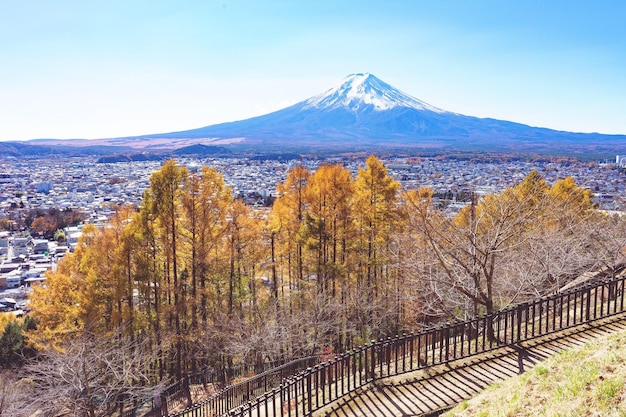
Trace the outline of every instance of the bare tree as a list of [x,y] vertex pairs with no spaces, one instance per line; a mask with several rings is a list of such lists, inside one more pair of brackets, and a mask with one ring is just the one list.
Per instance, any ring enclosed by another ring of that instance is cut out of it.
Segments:
[[99,338],[92,334],[85,334],[65,344],[61,350],[52,349],[42,352],[40,356],[25,367],[25,376],[31,383],[34,394],[32,398],[34,406],[44,415],[51,415],[62,412],[77,417],[87,416],[92,417],[109,416],[125,404],[132,404],[146,398],[151,398],[154,393],[162,389],[161,385],[151,385],[153,381],[151,370],[152,360],[144,345],[136,341],[132,343],[119,338]]
[[432,192],[425,190],[407,193],[405,197],[406,207],[409,213],[408,239],[403,243],[410,246],[405,252],[403,263],[406,275],[412,276],[423,293],[418,296],[428,314],[462,318],[483,314],[489,314],[512,303],[525,301],[555,290],[579,274],[597,268],[601,259],[611,255],[614,260],[619,243],[611,245],[612,249],[603,251],[592,231],[602,218],[594,208],[588,191],[580,189],[570,177],[557,182],[550,188],[534,170],[519,184],[498,195],[487,196],[480,200],[473,196],[471,203],[453,218],[448,218],[432,204]]
[[3,371],[0,375],[0,417],[21,417],[32,416],[37,410],[33,404],[34,392],[33,384],[31,380],[21,378],[15,374],[15,371]]
[[626,262],[626,217],[616,214],[605,214],[603,213],[599,220],[588,231],[590,237],[597,251],[600,255],[598,261],[600,267],[605,268],[610,271],[611,277],[621,269]]
[[318,354],[323,351],[336,349],[338,334],[346,327],[342,323],[342,306],[339,300],[334,300],[329,293],[318,293],[314,287],[312,293],[304,292],[297,294],[299,298],[298,303],[302,308],[291,314],[287,311],[279,311],[270,307],[263,309],[254,320],[243,320],[235,317],[227,321],[228,330],[219,334],[208,335],[209,339],[214,341],[221,337],[224,342],[223,351],[232,358],[240,358],[244,363],[259,366],[272,362],[287,361],[294,359]]

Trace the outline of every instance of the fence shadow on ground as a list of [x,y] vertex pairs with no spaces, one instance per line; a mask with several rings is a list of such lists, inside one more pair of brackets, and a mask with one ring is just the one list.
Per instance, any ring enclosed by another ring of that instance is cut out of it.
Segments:
[[561,351],[581,345],[597,337],[622,330],[626,330],[626,313],[600,321],[584,325],[513,346],[505,347],[500,350],[399,376],[378,380],[367,386],[348,394],[331,405],[314,413],[315,416],[336,417],[384,416],[386,417],[433,416],[475,395],[493,383],[518,375],[532,368],[537,363]]
[[[558,351],[564,334],[576,335],[577,329],[590,329],[611,317],[622,316],[626,310],[626,276],[622,267],[615,278],[593,282],[539,299],[521,304],[484,316],[431,328],[418,332],[375,341],[342,354],[327,362],[318,364],[296,374],[259,385],[262,380],[249,380],[231,387],[203,402],[171,415],[171,417],[245,416],[272,417],[286,416],[305,417],[329,406],[340,404],[373,386],[380,391],[383,381],[416,372],[429,376],[441,369],[476,369],[476,375],[469,374],[464,378],[474,381],[484,381],[483,387],[491,381],[514,375],[529,367],[540,358]],[[438,389],[421,389],[428,394],[424,402],[441,403],[443,407],[453,404],[456,398],[462,398],[454,390],[457,379],[453,378]],[[505,366],[486,365],[486,361],[494,355],[500,356],[505,352],[510,364]],[[553,344],[548,344],[537,350],[529,350],[539,340],[553,340]],[[404,410],[400,415],[413,415],[422,409],[417,408]],[[357,415],[372,415],[372,409]],[[473,367],[460,366],[465,363],[475,363]],[[550,335],[556,335],[557,339],[550,339]],[[440,397],[445,400],[436,401]]]

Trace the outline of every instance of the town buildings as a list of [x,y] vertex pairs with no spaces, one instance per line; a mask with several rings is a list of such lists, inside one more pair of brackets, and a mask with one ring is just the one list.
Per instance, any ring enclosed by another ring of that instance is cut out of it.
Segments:
[[[51,209],[80,211],[89,223],[102,224],[112,215],[118,205],[140,205],[144,191],[149,187],[151,174],[160,168],[161,161],[145,161],[103,164],[96,163],[96,158],[17,159],[0,157],[0,216],[11,231],[0,232],[0,282],[0,288],[20,287],[34,281],[44,279],[43,272],[48,268],[53,268],[57,260],[75,244],[80,234],[79,228],[65,230],[68,247],[60,247],[54,242],[46,242],[25,235],[17,220],[35,211],[45,212]],[[500,161],[488,162],[434,158],[394,158],[385,161],[391,174],[406,189],[429,187],[454,211],[466,204],[469,193],[483,195],[501,192],[504,188],[517,184],[533,169],[537,170],[549,184],[571,175],[580,187],[591,189],[601,208],[608,210],[624,210],[626,206],[626,174],[614,163]],[[349,158],[315,159],[296,161],[255,160],[246,158],[180,158],[179,164],[188,166],[192,172],[202,165],[212,166],[221,173],[235,195],[252,205],[261,205],[270,196],[276,196],[276,186],[285,179],[290,168],[299,162],[313,171],[323,162],[342,163],[355,175],[364,163],[364,158]]]

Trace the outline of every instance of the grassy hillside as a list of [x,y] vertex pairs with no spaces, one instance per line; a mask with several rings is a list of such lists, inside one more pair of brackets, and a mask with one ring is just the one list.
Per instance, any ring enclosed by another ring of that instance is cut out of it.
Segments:
[[562,352],[545,361],[539,363],[531,370],[519,376],[494,385],[472,399],[465,401],[444,416],[473,416],[477,417],[498,416],[626,416],[626,330],[621,332],[599,338],[580,347]]

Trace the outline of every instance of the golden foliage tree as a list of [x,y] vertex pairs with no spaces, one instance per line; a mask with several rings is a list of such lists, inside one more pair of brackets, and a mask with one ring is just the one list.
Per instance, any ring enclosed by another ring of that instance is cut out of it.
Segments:
[[267,362],[345,349],[377,337],[384,337],[450,317],[460,318],[484,313],[558,289],[583,272],[601,267],[616,272],[624,258],[625,231],[624,220],[597,212],[590,194],[569,177],[549,185],[533,170],[522,182],[496,195],[472,196],[470,204],[453,217],[437,207],[432,189],[400,192],[400,184],[391,177],[384,163],[372,155],[354,177],[341,164],[321,164],[314,173],[297,164],[277,188],[279,195],[270,211],[254,209],[233,198],[232,192],[216,169],[205,167],[199,172],[191,172],[174,161],[167,161],[152,176],[139,209],[122,207],[106,227],[86,226],[75,252],[66,256],[56,271],[48,274],[46,286],[35,289],[31,300],[40,325],[36,333],[28,334],[34,342],[59,346],[88,332],[131,344],[142,339],[155,378],[180,377],[186,373],[210,367],[227,373],[237,365],[261,369]]
[[[353,199],[353,206],[354,225],[356,232],[354,244],[356,257],[354,265],[357,279],[357,291],[365,296],[365,303],[361,303],[359,307],[367,309],[362,313],[357,315],[366,319],[365,326],[374,329],[374,310],[370,307],[376,307],[378,302],[383,301],[381,307],[389,307],[389,290],[398,289],[397,277],[392,260],[393,252],[390,246],[392,236],[399,231],[400,221],[400,212],[398,208],[398,195],[400,188],[400,184],[388,174],[388,170],[384,163],[374,156],[369,156],[366,161],[364,168],[360,168],[356,178]],[[378,311],[379,316],[384,312]]]

